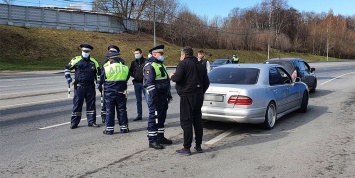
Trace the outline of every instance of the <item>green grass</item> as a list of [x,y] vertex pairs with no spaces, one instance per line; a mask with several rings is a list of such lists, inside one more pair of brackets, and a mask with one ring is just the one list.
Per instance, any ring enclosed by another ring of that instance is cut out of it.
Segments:
[[[0,70],[46,70],[63,69],[65,65],[75,56],[81,55],[81,51],[79,45],[83,43],[88,43],[95,47],[91,55],[99,62],[103,60],[107,50],[107,46],[114,44],[120,47],[121,52],[121,56],[129,66],[134,57],[133,54],[134,49],[138,47],[142,49],[145,57],[149,49],[153,47],[153,36],[144,33],[130,34],[115,34],[69,30],[63,30],[44,28],[29,28],[0,25]],[[207,53],[206,57],[212,62],[218,58],[231,58],[232,54],[237,54],[241,63],[260,63],[267,59],[267,51],[241,51],[218,49],[203,49]],[[157,44],[165,44],[165,64],[174,66],[178,64],[180,56],[180,51],[182,47],[167,42],[157,37]],[[306,54],[276,52],[276,50],[270,52],[270,58],[281,57],[299,57],[304,59],[309,62],[322,61],[326,61],[326,57]],[[330,61],[336,61],[340,59],[329,58]],[[194,49],[196,56],[196,52],[201,49]]]

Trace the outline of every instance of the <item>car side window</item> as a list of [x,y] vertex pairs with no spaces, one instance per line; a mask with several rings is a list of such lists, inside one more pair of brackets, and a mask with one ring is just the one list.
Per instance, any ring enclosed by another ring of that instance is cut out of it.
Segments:
[[310,71],[310,66],[307,64],[309,63],[303,62],[305,66],[305,69],[308,71]]
[[286,83],[290,83],[292,81],[290,77],[284,69],[277,67],[271,67],[269,71],[269,84],[272,85],[282,85]]
[[272,85],[276,85],[280,84],[281,79],[281,75],[275,67],[271,67],[269,70],[269,83],[272,87]]
[[303,61],[299,61],[298,63],[299,65],[300,71],[306,71],[306,69],[305,65]]

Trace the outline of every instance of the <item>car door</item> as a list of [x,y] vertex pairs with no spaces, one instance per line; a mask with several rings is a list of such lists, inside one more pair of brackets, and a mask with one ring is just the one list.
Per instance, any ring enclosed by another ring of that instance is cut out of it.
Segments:
[[277,109],[277,113],[280,113],[285,111],[291,106],[287,106],[289,102],[287,97],[288,95],[289,86],[288,85],[284,83],[284,79],[280,72],[278,71],[281,70],[277,67],[270,67],[269,72],[269,82],[270,86],[269,91],[274,95],[276,102]]
[[287,110],[295,107],[299,104],[300,96],[300,92],[298,88],[296,87],[294,82],[292,78],[288,72],[284,68],[280,67],[278,67],[278,72],[281,74],[282,78],[283,84],[286,88],[287,91],[283,94],[285,94],[285,110]]

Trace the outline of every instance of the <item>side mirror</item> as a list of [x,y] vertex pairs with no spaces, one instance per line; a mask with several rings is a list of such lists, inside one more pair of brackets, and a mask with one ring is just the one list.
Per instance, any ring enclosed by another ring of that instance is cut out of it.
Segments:
[[295,82],[301,82],[301,78],[300,77],[296,77],[295,80]]
[[311,68],[310,72],[314,72],[316,69],[315,68]]

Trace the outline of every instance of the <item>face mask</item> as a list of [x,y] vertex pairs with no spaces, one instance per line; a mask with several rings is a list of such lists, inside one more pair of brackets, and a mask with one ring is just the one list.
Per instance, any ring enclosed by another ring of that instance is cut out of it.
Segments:
[[164,61],[164,56],[160,56],[159,60],[162,62]]
[[135,54],[135,59],[140,59],[141,57],[141,55],[139,54]]
[[82,52],[82,57],[84,58],[88,58],[90,54],[88,53]]

